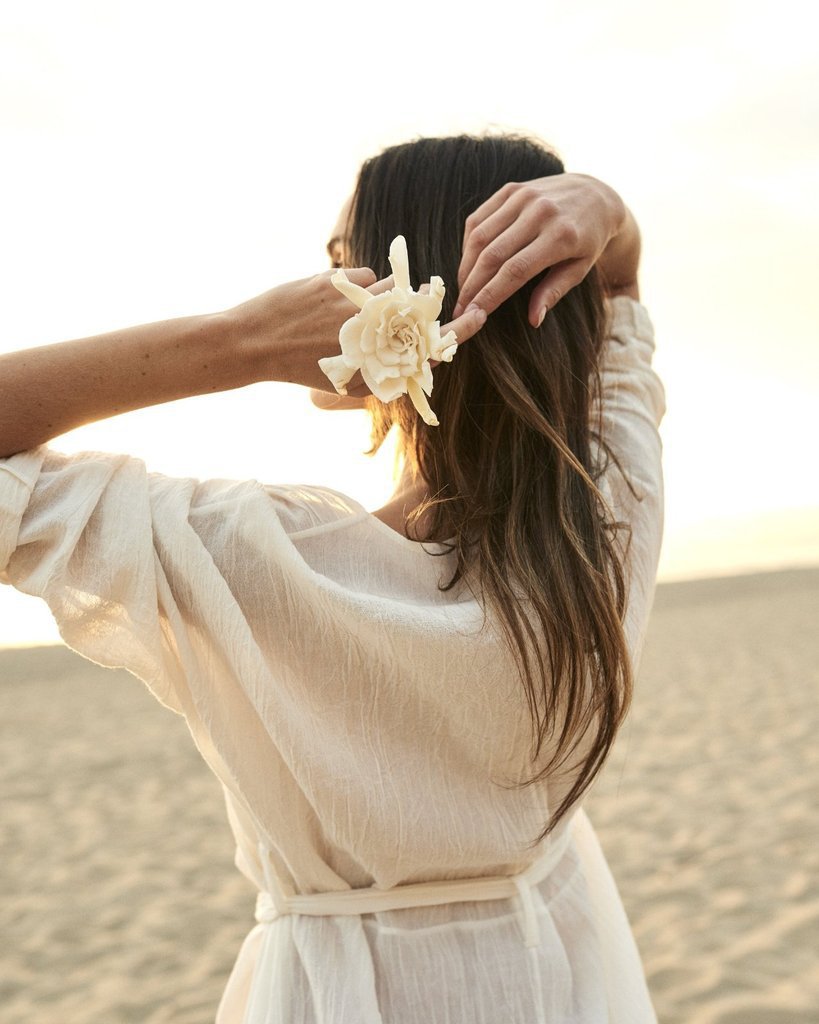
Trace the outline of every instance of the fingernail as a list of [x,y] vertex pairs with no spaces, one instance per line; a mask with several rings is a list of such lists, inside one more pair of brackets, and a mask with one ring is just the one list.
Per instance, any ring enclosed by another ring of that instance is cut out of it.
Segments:
[[455,306],[453,312],[453,319],[458,318],[462,314],[463,310],[459,301]]
[[545,307],[541,311],[537,323],[537,328],[540,328],[544,320],[547,310]]

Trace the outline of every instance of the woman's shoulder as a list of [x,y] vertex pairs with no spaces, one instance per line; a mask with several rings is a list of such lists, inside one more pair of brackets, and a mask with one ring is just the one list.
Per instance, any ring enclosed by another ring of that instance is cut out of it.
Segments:
[[286,534],[293,535],[335,524],[353,521],[368,515],[363,506],[351,497],[332,488],[318,484],[296,483],[266,483],[256,478],[211,478],[201,479],[163,476],[157,473],[149,473],[150,487],[155,497],[162,493],[178,498],[180,491],[185,493],[193,513],[206,517],[214,513],[218,519],[230,511],[259,509],[258,500],[261,494]]
[[331,524],[347,522],[368,516],[366,509],[357,501],[348,495],[329,487],[321,485],[300,483],[296,484],[260,484],[263,489],[274,504],[278,519],[285,531],[290,535],[301,533]]

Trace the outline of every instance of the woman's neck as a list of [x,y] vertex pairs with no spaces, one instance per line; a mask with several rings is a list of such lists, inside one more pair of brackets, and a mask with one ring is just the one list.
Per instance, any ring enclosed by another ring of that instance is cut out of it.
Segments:
[[[426,483],[421,478],[413,480],[410,464],[404,458],[401,473],[392,496],[384,506],[373,512],[376,517],[402,535],[407,536],[406,524],[411,512],[430,496]],[[413,524],[413,535],[420,529],[423,537],[424,517],[417,524]]]

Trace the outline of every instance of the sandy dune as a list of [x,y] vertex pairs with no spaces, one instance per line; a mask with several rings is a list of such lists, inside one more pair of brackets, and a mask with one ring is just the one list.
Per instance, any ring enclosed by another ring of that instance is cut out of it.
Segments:
[[[819,570],[797,570],[660,586],[629,723],[586,805],[618,881],[641,948],[660,1024],[817,1024],[819,1010]],[[251,925],[254,895],[232,866],[233,852],[218,784],[200,761],[182,720],[160,708],[131,675],[100,670],[62,648],[0,651],[0,945],[0,1019],[6,1024],[203,1024],[210,1021],[240,942]]]

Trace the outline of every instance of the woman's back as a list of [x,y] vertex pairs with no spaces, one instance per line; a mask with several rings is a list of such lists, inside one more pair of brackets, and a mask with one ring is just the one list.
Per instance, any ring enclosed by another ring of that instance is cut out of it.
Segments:
[[[305,893],[516,873],[539,855],[526,846],[568,790],[571,778],[517,789],[529,770],[531,724],[514,661],[468,588],[438,589],[452,574],[451,556],[401,537],[349,498],[321,488],[171,479],[146,473],[139,460],[97,454],[67,458],[41,449],[0,461],[0,566],[8,583],[47,598],[68,644],[101,664],[124,665],[144,680],[160,701],[185,715],[198,747],[225,787],[239,866],[258,890]],[[549,838],[555,844],[571,825],[572,839],[555,870],[536,887],[540,943],[525,947],[516,900],[448,904],[345,917],[269,916],[247,938],[223,1003],[220,1021],[356,1024],[420,1021],[436,1024],[528,1022],[652,1021],[654,1017],[622,904],[581,809]],[[632,526],[626,636],[632,660],[637,662],[651,602],[662,531],[659,423],[664,408],[662,387],[650,367],[654,338],[644,309],[628,298],[617,298],[602,367],[605,437],[636,489],[637,501],[612,463],[600,484],[616,515]]]

